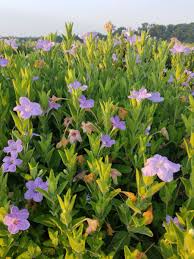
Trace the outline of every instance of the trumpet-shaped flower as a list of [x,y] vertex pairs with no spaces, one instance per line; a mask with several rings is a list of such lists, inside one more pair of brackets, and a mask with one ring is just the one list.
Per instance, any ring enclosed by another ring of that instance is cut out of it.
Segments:
[[125,130],[126,128],[125,122],[120,120],[119,116],[115,116],[111,117],[111,120],[113,127],[121,130]]
[[101,137],[102,147],[110,147],[117,142],[114,141],[116,140],[110,139],[112,138],[108,135],[104,135]]
[[148,91],[144,88],[140,88],[142,89],[136,91],[136,90],[131,91],[129,96],[127,97],[130,99],[136,99],[138,101],[142,101],[140,100],[146,99],[152,96],[151,93],[147,92]]
[[3,223],[8,226],[8,231],[12,234],[17,234],[20,230],[24,231],[28,229],[30,226],[30,224],[28,220],[27,220],[29,216],[29,213],[27,209],[23,209],[19,210],[18,207],[12,205],[10,213],[5,216],[3,220]]
[[3,172],[16,172],[16,169],[18,165],[19,167],[22,163],[22,160],[17,158],[17,154],[15,154],[13,155],[9,157],[10,156],[5,156],[3,160],[3,166],[2,164]]
[[7,66],[9,61],[8,60],[4,58],[0,58],[0,67],[6,67]]
[[25,199],[29,200],[31,199],[36,202],[41,202],[43,198],[43,196],[40,192],[36,191],[36,188],[39,188],[46,191],[48,190],[48,184],[47,182],[43,182],[43,180],[39,177],[38,177],[34,180],[35,181],[31,180],[26,183],[26,186],[28,190],[26,191],[24,195]]
[[88,99],[88,101],[84,95],[82,95],[79,99],[80,107],[83,109],[89,109],[94,107],[94,100],[92,99]]
[[142,168],[142,172],[144,176],[153,176],[157,175],[161,180],[165,182],[169,182],[173,180],[173,174],[179,171],[180,169],[180,164],[177,164],[172,162],[168,160],[168,158],[157,154],[152,157],[148,159],[147,160],[144,167]]
[[33,116],[38,116],[42,114],[43,112],[41,108],[40,104],[36,103],[37,102],[32,102],[26,97],[20,97],[19,101],[20,103],[20,105],[18,105],[12,110],[16,111],[19,111],[20,113],[21,118],[26,119],[28,119]]
[[18,153],[20,153],[23,149],[22,142],[19,138],[17,141],[12,140],[8,140],[8,146],[6,147],[4,147],[3,151],[6,153],[10,153],[12,157],[13,156],[16,155],[17,157]]

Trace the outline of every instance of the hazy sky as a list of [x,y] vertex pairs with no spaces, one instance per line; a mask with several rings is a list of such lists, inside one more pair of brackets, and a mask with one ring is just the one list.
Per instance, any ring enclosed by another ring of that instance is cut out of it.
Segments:
[[56,31],[60,33],[64,31],[64,23],[67,21],[74,21],[74,31],[80,34],[87,31],[99,31],[103,32],[103,26],[106,21],[111,20],[116,26],[135,27],[144,22],[163,24],[168,24],[187,23],[194,22],[194,0],[0,0],[0,35],[28,36],[33,35],[40,35]]

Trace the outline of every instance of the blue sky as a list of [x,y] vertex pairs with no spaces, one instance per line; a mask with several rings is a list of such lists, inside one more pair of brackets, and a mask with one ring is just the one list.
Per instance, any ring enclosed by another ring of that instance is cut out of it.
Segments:
[[187,23],[194,22],[194,0],[0,0],[0,35],[28,36],[32,35],[41,35],[56,31],[60,33],[64,31],[64,23],[67,21],[74,21],[74,31],[81,34],[87,31],[99,31],[103,32],[103,26],[106,21],[110,20],[117,26],[124,26],[134,28],[144,22],[163,24],[168,24]]

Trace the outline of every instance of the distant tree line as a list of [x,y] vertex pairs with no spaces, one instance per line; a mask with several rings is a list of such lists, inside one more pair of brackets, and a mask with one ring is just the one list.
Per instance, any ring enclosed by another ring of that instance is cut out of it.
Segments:
[[[142,31],[146,31],[151,35],[149,36],[155,37],[158,39],[169,40],[174,37],[178,39],[179,41],[189,43],[193,43],[194,41],[194,21],[193,23],[187,24],[180,24],[174,25],[170,24],[165,26],[166,25],[153,24],[143,23],[136,31],[136,33],[140,34]],[[120,34],[120,33],[127,28],[124,27],[120,27],[114,32]]]
[[[194,21],[193,23],[187,24],[183,24],[171,25],[173,24],[165,25],[143,23],[136,31],[135,29],[135,33],[139,34],[143,31],[149,32],[150,36],[155,37],[158,39],[169,40],[172,38],[177,38],[179,41],[187,43],[194,43]],[[40,37],[23,37],[21,38],[17,38],[22,41],[30,40],[34,41],[38,39]],[[114,34],[121,34],[127,28],[123,27],[118,27],[114,32]],[[62,41],[62,36],[58,35],[57,35],[56,39],[57,43]],[[103,33],[98,33],[98,37],[101,38],[106,38],[106,35],[102,34]],[[76,34],[76,39],[80,39]],[[6,38],[8,37],[3,37]]]

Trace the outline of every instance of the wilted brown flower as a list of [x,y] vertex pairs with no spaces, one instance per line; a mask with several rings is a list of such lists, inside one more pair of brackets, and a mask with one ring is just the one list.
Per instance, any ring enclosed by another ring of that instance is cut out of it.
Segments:
[[111,176],[114,183],[114,184],[118,184],[117,179],[118,176],[121,176],[121,173],[116,169],[112,168],[111,171]]
[[66,117],[64,120],[64,126],[67,127],[72,124],[72,118],[70,117]]
[[69,141],[71,144],[78,142],[82,142],[82,137],[81,139],[80,131],[78,130],[70,129],[69,132],[69,137],[68,135]]
[[77,158],[78,163],[81,165],[83,165],[85,163],[85,159],[83,155],[78,155]]
[[125,108],[121,107],[120,106],[118,113],[118,114],[120,118],[121,119],[123,120],[127,117],[128,113],[128,112]]
[[109,223],[106,224],[107,228],[107,235],[109,236],[113,236],[113,233],[116,231],[114,231]]
[[59,140],[61,141],[57,143],[56,148],[58,149],[62,147],[65,148],[66,146],[69,142],[69,140],[64,137],[61,138],[63,139]]
[[84,133],[90,134],[95,131],[95,126],[90,122],[85,122],[87,123],[83,122],[82,121],[81,127]]
[[96,231],[99,225],[99,221],[97,219],[93,219],[87,218],[86,221],[87,219],[88,226],[85,233],[88,235]]
[[168,140],[169,140],[169,135],[167,130],[164,126],[160,131],[163,136]]
[[83,179],[85,182],[86,183],[90,183],[94,181],[95,179],[95,174],[94,173],[90,173],[90,174],[84,176]]
[[108,22],[104,25],[104,29],[108,32],[112,32],[114,29],[115,27],[110,21]]
[[50,99],[51,102],[56,102],[64,99],[65,98],[60,98],[53,95]]
[[34,64],[34,67],[37,68],[41,68],[46,64],[44,60],[36,60]]
[[144,212],[143,215],[145,222],[146,225],[151,224],[153,220],[154,216],[153,218],[153,211],[152,206],[150,206],[147,211]]
[[132,202],[136,202],[137,198],[135,194],[131,192],[122,191],[121,193],[125,194]]

